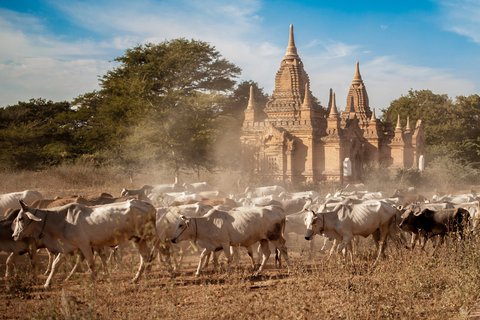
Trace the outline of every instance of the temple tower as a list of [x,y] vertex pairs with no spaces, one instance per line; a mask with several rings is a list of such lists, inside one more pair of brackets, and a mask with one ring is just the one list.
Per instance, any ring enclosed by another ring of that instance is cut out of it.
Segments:
[[322,172],[326,179],[331,181],[340,180],[342,175],[342,170],[343,154],[340,116],[336,104],[336,97],[334,92],[332,93],[330,111],[327,118],[326,136],[322,138],[324,145],[324,172]]
[[372,114],[367,126],[364,130],[364,136],[367,141],[366,150],[367,160],[372,163],[378,163],[380,159],[380,154],[381,142],[383,137],[382,128],[381,122],[376,118],[375,109],[373,109]]
[[345,111],[341,118],[348,119],[353,118],[353,112],[359,121],[359,125],[362,129],[368,126],[372,113],[369,106],[369,101],[367,91],[361,76],[359,68],[359,63],[357,60],[354,76],[348,92]]
[[400,122],[400,115],[398,115],[397,120],[396,129],[395,127],[394,137],[393,137],[390,145],[391,149],[391,154],[392,164],[391,164],[393,168],[405,168],[405,143],[403,131]]
[[295,120],[299,120],[300,108],[304,99],[304,91],[305,85],[309,85],[309,78],[303,67],[303,63],[297,53],[297,49],[295,45],[294,38],[293,25],[290,26],[289,40],[285,55],[282,60],[278,71],[275,77],[275,88],[271,100],[266,104],[265,112],[268,118]]
[[256,117],[255,114],[257,106],[256,107],[256,102],[254,96],[253,90],[253,86],[250,86],[249,98],[247,107],[244,112],[245,114],[245,116],[244,121],[247,122],[252,123],[256,121]]

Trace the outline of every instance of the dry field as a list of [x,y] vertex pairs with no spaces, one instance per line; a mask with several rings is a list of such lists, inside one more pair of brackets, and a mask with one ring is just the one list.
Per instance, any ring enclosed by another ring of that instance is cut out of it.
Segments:
[[[197,255],[186,257],[185,265],[175,277],[171,277],[157,260],[139,284],[130,284],[138,262],[137,257],[126,250],[121,264],[110,265],[110,275],[99,273],[97,281],[91,282],[88,272],[80,272],[65,283],[61,281],[69,268],[65,263],[54,279],[52,288],[45,290],[42,286],[46,276],[31,277],[26,259],[22,257],[16,276],[8,280],[0,279],[0,318],[9,319],[314,319],[467,319],[480,295],[480,239],[472,238],[462,243],[449,242],[434,254],[417,250],[412,252],[392,245],[387,249],[387,258],[372,268],[374,247],[368,238],[362,241],[359,253],[353,265],[339,258],[325,259],[325,254],[318,251],[312,260],[306,253],[306,242],[300,239],[290,244],[291,270],[273,268],[273,258],[269,262],[268,267],[260,277],[253,277],[244,253],[239,267],[228,272],[223,271],[215,273],[209,269],[199,277],[193,276]],[[95,195],[103,191],[118,195],[122,187],[130,183],[126,177],[83,169],[64,172],[60,170],[48,175],[41,173],[2,174],[0,188],[2,192],[36,189],[48,196],[75,194]],[[0,253],[0,274],[4,274],[6,254]]]

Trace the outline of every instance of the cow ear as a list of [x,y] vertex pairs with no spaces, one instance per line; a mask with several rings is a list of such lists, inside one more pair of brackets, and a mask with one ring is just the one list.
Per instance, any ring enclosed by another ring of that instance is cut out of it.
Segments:
[[27,211],[25,213],[28,218],[34,221],[38,221],[36,222],[42,221],[42,219],[37,217],[31,213]]
[[347,217],[347,215],[349,208],[348,206],[342,205],[340,208],[340,209],[337,214],[338,214],[338,217],[340,221],[342,221],[346,219]]

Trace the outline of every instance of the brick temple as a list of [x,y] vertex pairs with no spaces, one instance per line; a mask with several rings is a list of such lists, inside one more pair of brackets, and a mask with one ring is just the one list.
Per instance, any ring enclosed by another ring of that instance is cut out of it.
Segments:
[[345,107],[338,108],[334,92],[330,88],[330,97],[327,109],[313,105],[310,87],[310,80],[295,46],[293,26],[290,26],[289,40],[285,55],[276,74],[274,91],[269,101],[263,106],[256,104],[253,88],[250,89],[250,96],[243,123],[241,139],[243,151],[244,163],[255,175],[272,180],[286,182],[361,181],[367,167],[384,166],[393,169],[418,167],[423,165],[424,139],[422,123],[419,119],[412,127],[408,118],[405,127],[401,126],[399,116],[395,127],[376,118],[375,111],[370,109],[368,94],[360,72],[359,62],[356,63],[353,79],[349,88]]

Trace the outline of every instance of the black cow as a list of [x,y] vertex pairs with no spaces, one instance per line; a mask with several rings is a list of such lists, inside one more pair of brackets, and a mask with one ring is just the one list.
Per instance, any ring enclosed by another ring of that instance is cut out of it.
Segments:
[[458,208],[435,210],[418,206],[410,205],[405,210],[401,217],[401,221],[399,227],[404,230],[411,232],[415,235],[422,236],[425,241],[423,241],[422,248],[425,246],[426,240],[438,235],[440,238],[440,243],[443,243],[444,238],[447,233],[456,233],[462,239],[464,239],[466,228],[469,223],[469,213],[466,209]]

